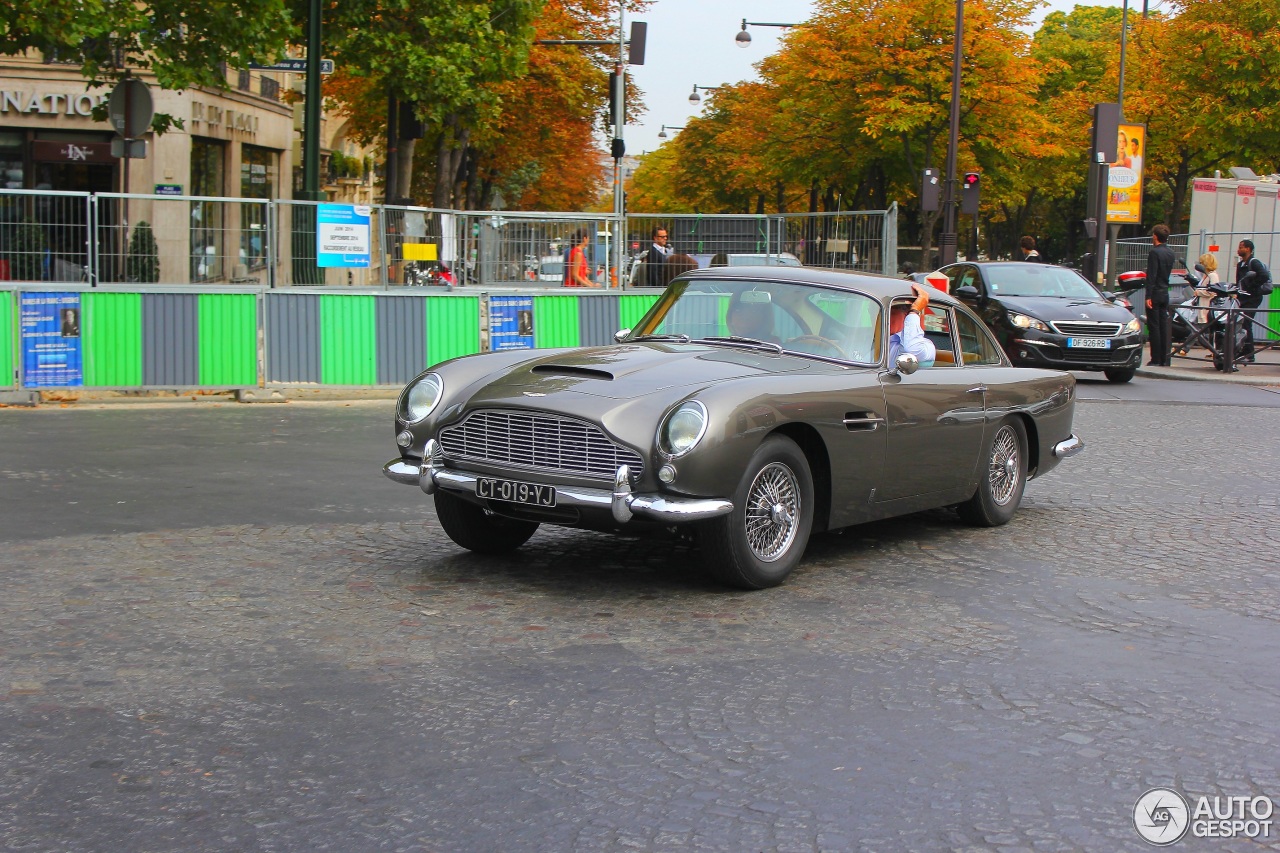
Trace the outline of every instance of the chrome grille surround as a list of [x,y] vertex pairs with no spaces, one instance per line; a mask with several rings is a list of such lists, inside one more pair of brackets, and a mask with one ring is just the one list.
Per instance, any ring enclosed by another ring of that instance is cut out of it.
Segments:
[[588,422],[544,412],[495,409],[479,409],[470,413],[460,422],[441,429],[438,437],[446,458],[567,475],[612,482],[619,467],[626,464],[634,481],[643,473],[644,461],[639,453],[615,443],[596,426]]
[[1058,333],[1067,336],[1079,336],[1112,337],[1118,335],[1122,327],[1121,323],[1079,320],[1081,321],[1051,321],[1050,325]]

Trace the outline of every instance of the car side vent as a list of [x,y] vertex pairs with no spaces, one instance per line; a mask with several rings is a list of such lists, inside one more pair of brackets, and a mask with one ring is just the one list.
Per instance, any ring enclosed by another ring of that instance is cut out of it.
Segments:
[[579,366],[563,365],[544,365],[535,366],[531,369],[531,373],[546,375],[579,376],[610,381],[615,378],[613,374],[604,370]]
[[880,424],[884,423],[884,418],[880,417],[873,411],[846,412],[843,422],[849,431],[872,431],[878,428]]

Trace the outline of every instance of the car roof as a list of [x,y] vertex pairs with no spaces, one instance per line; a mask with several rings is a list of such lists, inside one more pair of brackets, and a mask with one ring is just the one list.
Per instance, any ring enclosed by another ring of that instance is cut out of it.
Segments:
[[[807,267],[763,266],[728,266],[694,270],[682,274],[679,278],[700,279],[746,279],[760,281],[817,285],[864,292],[880,300],[912,296],[911,282],[895,277],[849,270]],[[931,287],[929,297],[931,301],[953,305],[961,304],[949,295]]]

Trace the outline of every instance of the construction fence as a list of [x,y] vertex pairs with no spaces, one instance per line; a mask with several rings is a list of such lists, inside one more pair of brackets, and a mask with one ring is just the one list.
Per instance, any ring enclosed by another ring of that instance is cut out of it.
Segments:
[[[0,189],[0,281],[86,284],[90,286],[133,285],[396,287],[432,284],[449,279],[461,287],[556,287],[564,283],[564,254],[586,234],[591,275],[598,283],[625,285],[636,259],[648,250],[655,227],[669,229],[671,249],[707,267],[719,254],[732,264],[790,263],[894,274],[897,264],[897,210],[765,215],[630,214],[620,223],[607,214],[445,210],[377,205],[358,208],[360,235],[340,237],[358,241],[357,261],[326,259],[326,214],[342,206],[304,201]],[[613,270],[620,236],[624,270]]]

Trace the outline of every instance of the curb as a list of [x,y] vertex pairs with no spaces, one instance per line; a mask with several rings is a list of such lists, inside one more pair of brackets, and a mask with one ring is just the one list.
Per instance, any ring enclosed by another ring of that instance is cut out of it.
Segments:
[[1216,371],[1211,374],[1173,368],[1142,367],[1135,370],[1135,375],[1140,377],[1180,381],[1211,382],[1245,385],[1260,387],[1280,386],[1280,376],[1259,376],[1251,377],[1242,374],[1249,369],[1244,367],[1239,374],[1223,374]]

